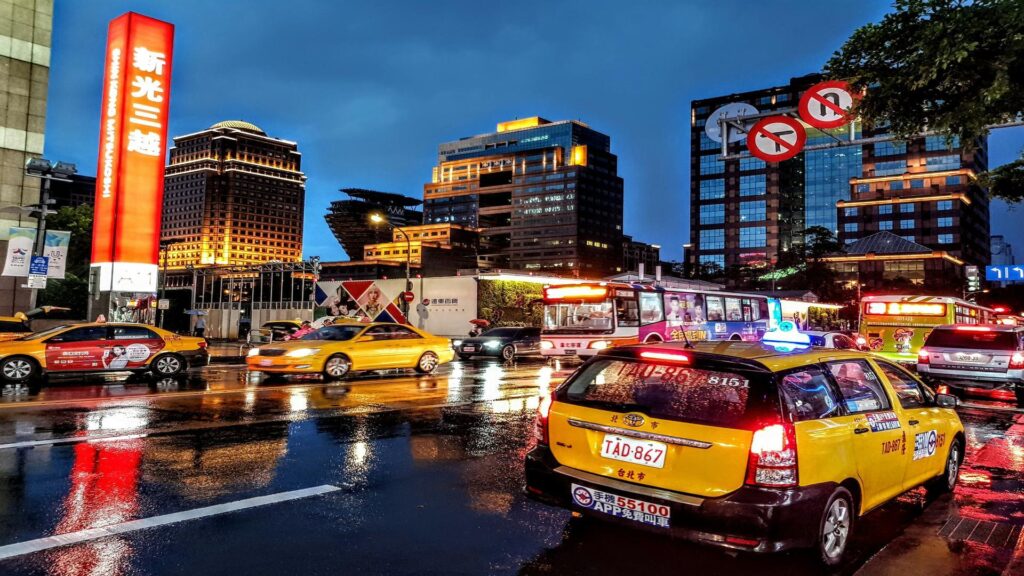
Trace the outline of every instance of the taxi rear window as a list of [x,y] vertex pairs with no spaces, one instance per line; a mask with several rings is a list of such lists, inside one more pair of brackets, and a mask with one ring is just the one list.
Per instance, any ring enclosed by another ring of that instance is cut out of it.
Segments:
[[557,399],[562,402],[622,412],[635,411],[654,417],[726,427],[744,427],[751,421],[759,417],[769,408],[763,384],[768,375],[752,372],[669,364],[662,364],[619,359],[598,360],[585,367],[561,390]]

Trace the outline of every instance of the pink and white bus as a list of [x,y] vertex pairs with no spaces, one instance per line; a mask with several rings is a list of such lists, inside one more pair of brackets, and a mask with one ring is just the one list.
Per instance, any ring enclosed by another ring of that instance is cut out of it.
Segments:
[[708,340],[735,340],[758,341],[770,327],[769,298],[764,295],[666,288],[651,285],[614,282],[591,282],[544,287],[545,312],[541,346],[543,356],[590,356],[608,347],[637,343],[679,340],[701,341]]

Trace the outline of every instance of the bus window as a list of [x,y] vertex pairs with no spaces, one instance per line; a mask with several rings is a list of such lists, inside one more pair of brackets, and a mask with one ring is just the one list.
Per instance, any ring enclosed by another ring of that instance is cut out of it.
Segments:
[[747,322],[751,322],[753,320],[752,315],[752,305],[750,299],[743,299],[742,301],[743,321]]
[[707,321],[724,321],[724,313],[722,299],[721,297],[713,296],[706,296],[707,314]]
[[768,310],[768,304],[767,300],[760,299],[756,301],[756,306],[753,311],[753,320],[757,321],[763,318],[768,318],[769,315]]
[[743,317],[741,307],[741,303],[739,298],[726,298],[725,303],[726,321],[742,321]]
[[633,298],[627,298],[615,297],[615,306],[617,325],[621,327],[635,327],[639,326],[639,318],[637,300]]
[[646,292],[639,292],[640,302],[640,317],[643,325],[646,325],[663,321],[664,317],[662,307],[661,298],[658,293]]

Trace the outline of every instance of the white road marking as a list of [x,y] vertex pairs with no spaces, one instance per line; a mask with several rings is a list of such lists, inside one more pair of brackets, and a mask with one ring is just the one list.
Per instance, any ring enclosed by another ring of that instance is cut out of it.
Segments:
[[164,515],[157,516],[26,541],[0,547],[0,560],[34,553],[58,547],[73,545],[105,537],[161,526],[283,502],[320,495],[340,490],[341,488],[331,485],[319,486],[246,499]]
[[42,440],[26,441],[4,444],[0,444],[0,450],[5,449],[12,449],[63,444],[85,442],[95,443],[100,442],[111,442],[145,438],[148,434],[135,434],[131,435],[105,436],[97,436],[93,437],[87,436],[62,438]]

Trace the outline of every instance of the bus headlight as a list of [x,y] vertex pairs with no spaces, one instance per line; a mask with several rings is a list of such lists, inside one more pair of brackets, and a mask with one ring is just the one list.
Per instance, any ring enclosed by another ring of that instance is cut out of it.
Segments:
[[543,340],[540,344],[540,348],[543,350],[550,350],[554,348],[554,346],[553,342],[547,340]]
[[588,346],[589,349],[603,350],[611,346],[611,342],[604,340],[598,340],[590,343]]

